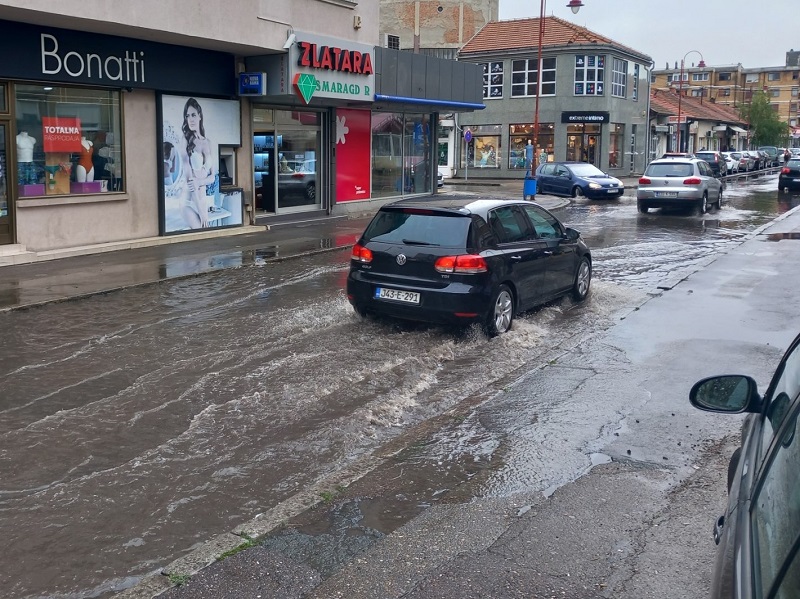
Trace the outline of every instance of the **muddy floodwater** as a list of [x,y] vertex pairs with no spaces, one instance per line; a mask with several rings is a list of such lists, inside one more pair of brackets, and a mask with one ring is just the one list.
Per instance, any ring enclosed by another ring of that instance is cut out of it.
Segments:
[[[622,313],[696,270],[710,257],[737,245],[749,233],[798,202],[796,197],[777,193],[774,178],[728,186],[724,208],[705,215],[637,213],[632,194],[617,202],[577,201],[556,215],[581,231],[594,252],[595,274],[591,299],[577,306],[567,298],[519,318],[510,334],[489,341],[477,327],[466,330],[359,319],[342,294],[349,254],[345,251],[221,272],[0,315],[4,342],[0,348],[0,532],[6,549],[0,567],[2,597],[99,597],[129,586],[216,535],[227,532],[351,464],[408,428],[443,412],[503,378],[547,360],[557,341],[609,327]],[[557,463],[550,474],[503,473],[492,493],[509,493],[533,479],[545,490],[561,479]],[[488,455],[497,447],[493,439],[472,439],[471,445]]]

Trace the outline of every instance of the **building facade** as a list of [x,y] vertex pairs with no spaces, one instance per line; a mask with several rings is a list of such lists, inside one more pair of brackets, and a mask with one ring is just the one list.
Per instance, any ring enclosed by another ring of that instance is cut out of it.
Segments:
[[685,63],[681,80],[680,63],[653,70],[651,84],[654,89],[680,89],[684,95],[713,101],[717,104],[730,106],[737,109],[751,101],[754,92],[761,91],[767,94],[771,106],[781,120],[794,128],[800,127],[800,65],[798,59],[800,53],[790,49],[786,54],[786,64],[782,66],[770,67],[744,68],[741,64],[699,67],[693,62]]
[[[643,171],[647,155],[649,82],[652,60],[647,55],[621,45],[610,39],[557,17],[545,17],[543,25],[541,77],[539,73],[538,51],[540,19],[522,19],[489,23],[460,50],[459,60],[480,64],[484,74],[483,93],[486,110],[460,116],[456,150],[459,176],[513,178],[523,177],[529,166],[530,145],[539,139],[535,155],[551,161],[575,160],[588,162],[609,173],[620,175]],[[538,99],[538,136],[536,129],[536,95]]]
[[67,7],[30,0],[0,3],[0,42],[5,56],[19,57],[0,66],[0,258],[44,251],[132,241],[146,242],[180,234],[186,238],[234,233],[244,226],[327,216],[392,197],[433,192],[436,184],[435,125],[439,112],[481,109],[480,68],[426,56],[421,63],[401,52],[379,48],[379,5],[348,0],[238,1],[235,10],[221,0],[207,2],[188,12],[181,6],[144,0],[124,7],[94,0]]

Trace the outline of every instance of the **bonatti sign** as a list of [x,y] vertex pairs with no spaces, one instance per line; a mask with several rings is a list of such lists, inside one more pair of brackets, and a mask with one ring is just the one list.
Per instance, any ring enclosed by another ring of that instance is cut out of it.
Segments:
[[[143,88],[169,92],[231,96],[235,94],[235,64],[233,55],[200,49],[63,29],[47,28],[22,23],[0,20],[0,55],[15,58],[0,63],[0,77],[13,79],[85,84],[114,87]],[[202,65],[202,76],[198,76],[196,67]]]

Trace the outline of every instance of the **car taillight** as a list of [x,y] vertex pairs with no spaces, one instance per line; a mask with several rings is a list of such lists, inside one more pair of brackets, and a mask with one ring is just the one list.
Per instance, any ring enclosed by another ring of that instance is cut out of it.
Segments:
[[788,167],[785,167],[781,169],[781,174],[789,174],[790,170]]
[[652,183],[650,179],[646,177],[641,177],[638,182],[639,185],[648,185]]
[[683,183],[685,185],[700,185],[703,181],[699,178],[695,177],[691,177],[684,180]]
[[351,258],[352,260],[363,263],[369,263],[373,260],[373,255],[372,251],[356,243],[353,247]]
[[436,271],[443,273],[451,273],[474,274],[487,272],[488,268],[485,259],[478,255],[459,255],[455,256],[445,256],[437,259],[434,266]]

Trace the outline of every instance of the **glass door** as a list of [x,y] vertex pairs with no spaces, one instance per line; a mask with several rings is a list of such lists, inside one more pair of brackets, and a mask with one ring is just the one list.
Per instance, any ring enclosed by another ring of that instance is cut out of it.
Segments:
[[9,189],[8,180],[8,172],[7,167],[8,163],[7,148],[8,148],[7,135],[9,128],[7,122],[0,122],[0,244],[9,244],[13,242],[13,229],[11,204],[8,193]]

